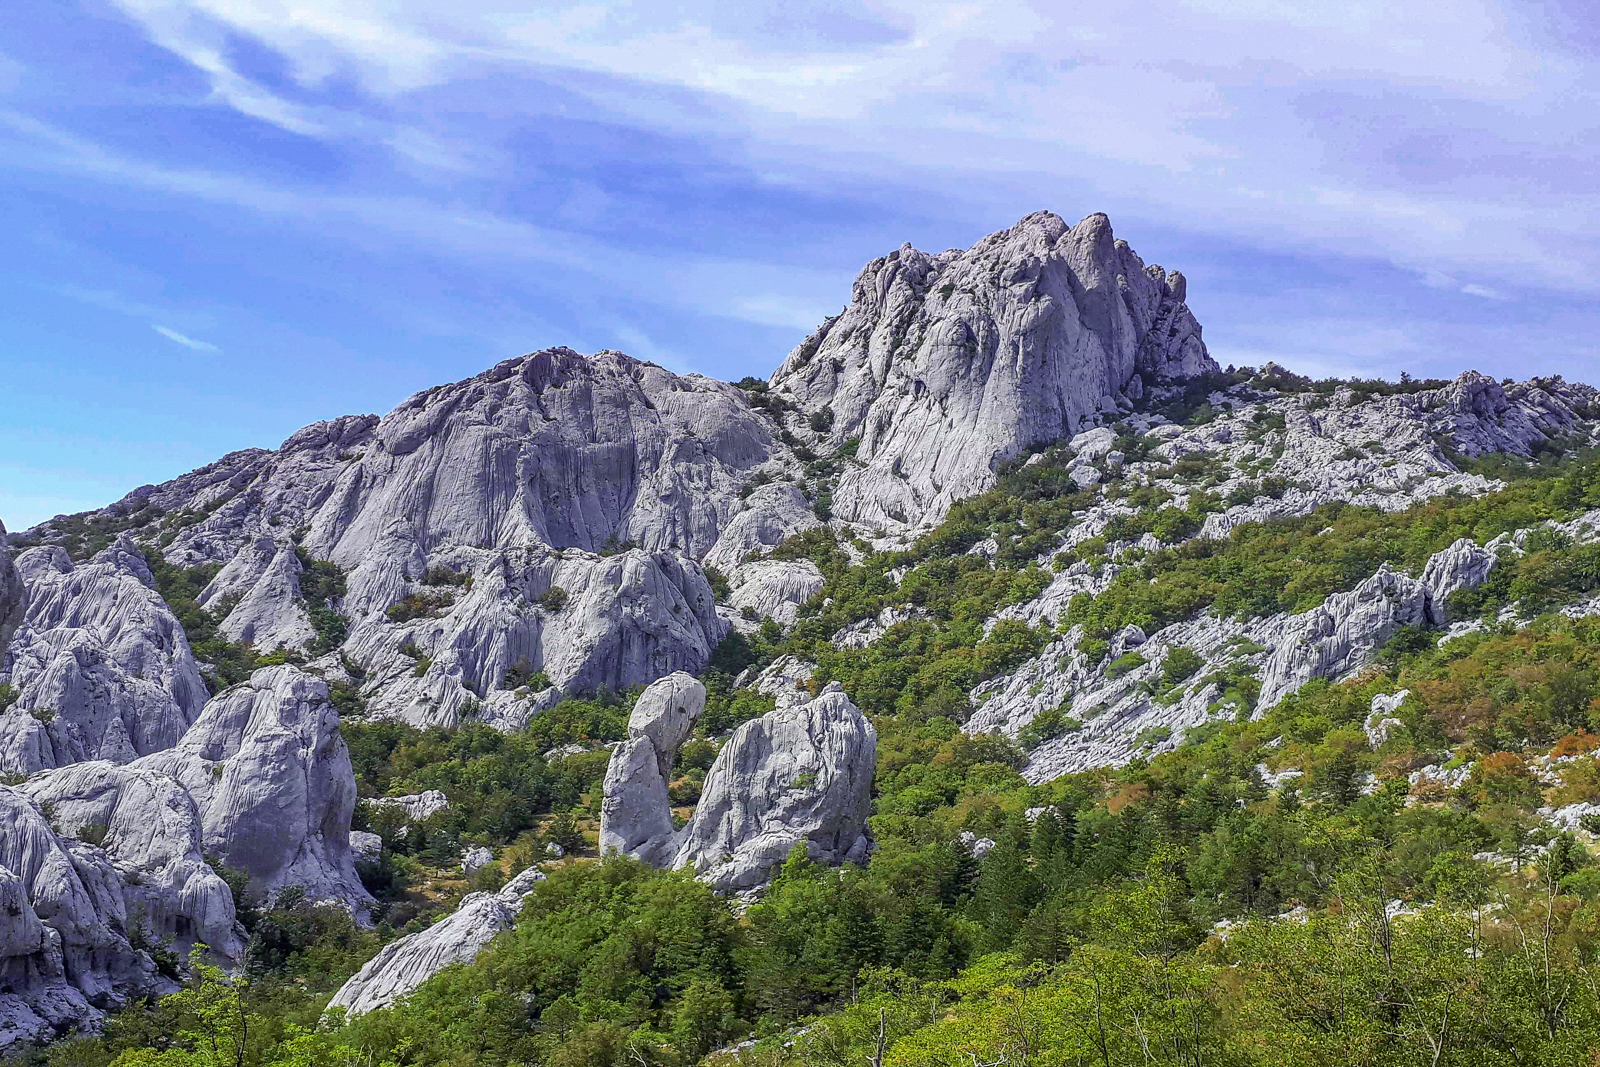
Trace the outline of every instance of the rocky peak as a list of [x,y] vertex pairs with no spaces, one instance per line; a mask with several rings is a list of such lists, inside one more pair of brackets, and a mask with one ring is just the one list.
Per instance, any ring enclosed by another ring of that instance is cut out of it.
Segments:
[[992,485],[995,464],[1031,444],[1067,438],[1128,407],[1150,384],[1216,370],[1185,302],[1186,283],[1181,275],[1143,262],[1098,213],[1071,227],[1057,215],[1040,211],[970,247],[931,255],[906,246],[867,265],[855,281],[850,305],[797,346],[771,379],[770,389],[799,408],[828,450],[857,438],[855,457],[864,464],[846,471],[832,496],[838,516],[858,522],[916,524],[939,519],[956,500]]

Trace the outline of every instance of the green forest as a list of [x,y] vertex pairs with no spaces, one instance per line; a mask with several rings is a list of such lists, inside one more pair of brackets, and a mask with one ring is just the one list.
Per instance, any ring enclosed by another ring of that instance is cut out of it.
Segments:
[[[706,672],[709,704],[674,773],[673,803],[692,805],[721,735],[772,703],[731,686],[736,672],[789,652],[819,664],[813,687],[838,679],[879,729],[871,860],[864,868],[815,866],[797,849],[762,899],[746,908],[686,876],[592,853],[606,750],[546,756],[562,744],[590,746],[623,737],[631,693],[567,700],[513,736],[475,724],[428,731],[348,717],[343,727],[364,797],[440,788],[452,808],[409,827],[361,813],[358,824],[384,837],[386,858],[361,870],[380,902],[374,930],[287,892],[267,907],[239,897],[251,944],[247,966],[232,977],[197,958],[183,991],[112,1015],[102,1034],[33,1053],[61,1067],[548,1064],[554,1067],[1001,1065],[1594,1065],[1600,1042],[1600,870],[1588,824],[1559,833],[1538,810],[1600,800],[1600,620],[1550,612],[1600,587],[1600,550],[1546,529],[1504,558],[1486,585],[1451,599],[1452,616],[1485,621],[1480,630],[1439,643],[1440,631],[1402,631],[1358,678],[1313,682],[1254,719],[1254,678],[1230,677],[1240,713],[1190,732],[1174,751],[1033,786],[1021,777],[1026,747],[1072,725],[1059,714],[1018,739],[963,733],[972,686],[1017,666],[1071,626],[1083,626],[1085,652],[1107,657],[1106,637],[1130,622],[1150,629],[1209,610],[1237,616],[1306,609],[1389,563],[1411,571],[1460,536],[1479,541],[1600,507],[1600,463],[1589,455],[1501,465],[1508,487],[1480,498],[1443,496],[1396,515],[1336,504],[1302,517],[1240,527],[1224,540],[1184,540],[1220,501],[1199,463],[1183,510],[1145,486],[1114,484],[1104,493],[1130,502],[1119,529],[1058,554],[1055,564],[1123,565],[1103,596],[1079,599],[1055,626],[982,625],[999,608],[1035,597],[1051,576],[1038,564],[1095,498],[1068,479],[1057,451],[1042,463],[1009,465],[995,490],[966,501],[905,552],[865,552],[822,527],[776,547],[773,557],[815,559],[828,581],[794,628],[727,640]],[[543,855],[550,840],[567,850],[525,902],[520,920],[469,965],[448,968],[398,1004],[348,1021],[324,1012],[331,993],[387,940],[427,926],[469,890],[494,888]],[[830,634],[893,605],[919,609],[866,649],[835,649]],[[1378,748],[1363,729],[1374,695],[1410,691]],[[465,843],[495,846],[501,859],[469,880],[444,874]],[[1164,548],[1112,560],[1107,545],[1154,532]],[[964,831],[995,842],[980,860],[960,840]],[[992,557],[965,551],[987,537],[998,546]]]

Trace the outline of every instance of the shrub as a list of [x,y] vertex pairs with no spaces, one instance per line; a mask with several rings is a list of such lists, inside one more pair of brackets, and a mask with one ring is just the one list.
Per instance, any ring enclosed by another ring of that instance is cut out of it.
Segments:
[[432,586],[454,586],[471,588],[472,577],[464,572],[459,572],[444,566],[435,566],[428,569],[424,575],[423,580],[424,584]]
[[809,427],[813,432],[826,433],[832,429],[835,417],[831,406],[824,406],[810,416],[808,422]]
[[423,617],[429,617],[454,603],[454,595],[448,592],[430,593],[411,594],[387,609],[386,616],[390,622],[402,623]]
[[1107,666],[1105,671],[1107,679],[1115,679],[1143,665],[1147,662],[1143,656],[1137,652],[1128,652],[1114,660]]
[[567,591],[559,586],[552,586],[540,597],[539,604],[546,611],[552,614],[558,614],[566,607],[570,599]]
[[1191,649],[1184,646],[1175,646],[1169,652],[1163,664],[1162,680],[1164,685],[1173,686],[1185,681],[1196,673],[1204,665],[1201,657]]

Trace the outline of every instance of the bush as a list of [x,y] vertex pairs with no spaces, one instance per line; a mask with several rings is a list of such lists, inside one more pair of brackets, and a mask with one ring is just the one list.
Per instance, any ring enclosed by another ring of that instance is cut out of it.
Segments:
[[1127,652],[1115,659],[1106,667],[1105,674],[1108,679],[1115,679],[1143,665],[1147,662],[1143,656],[1137,652]]
[[827,433],[832,429],[835,417],[831,406],[824,406],[810,416],[808,422],[809,428],[815,433]]
[[1203,665],[1203,659],[1191,649],[1184,646],[1175,646],[1169,652],[1163,664],[1162,681],[1165,686],[1175,686],[1193,676]]
[[558,586],[552,586],[540,597],[539,604],[546,611],[552,614],[559,614],[567,605],[570,598],[566,590]]

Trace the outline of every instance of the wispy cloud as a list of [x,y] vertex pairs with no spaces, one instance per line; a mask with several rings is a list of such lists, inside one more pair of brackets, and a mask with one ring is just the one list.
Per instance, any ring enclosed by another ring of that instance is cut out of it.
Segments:
[[192,338],[168,327],[157,324],[151,324],[153,329],[161,335],[189,349],[201,352],[215,353],[220,351],[219,347],[211,343]]

